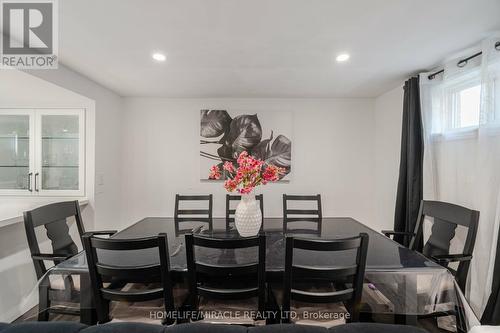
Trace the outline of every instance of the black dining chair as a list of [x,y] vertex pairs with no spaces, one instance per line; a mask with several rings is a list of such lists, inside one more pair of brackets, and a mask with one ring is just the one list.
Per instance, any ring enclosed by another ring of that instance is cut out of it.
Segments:
[[[232,230],[231,229],[231,225],[235,223],[234,215],[236,211],[236,209],[231,209],[231,202],[236,201],[240,202],[241,198],[241,195],[232,195],[226,194],[226,231]],[[259,202],[260,209],[262,214],[262,223],[264,220],[264,205],[263,194],[260,194],[255,196],[256,200],[260,201]],[[261,225],[261,231],[263,228],[263,222]]]
[[[284,232],[304,233],[307,234],[311,233],[314,234],[321,234],[322,220],[322,211],[321,196],[320,194],[314,195],[291,195],[283,194],[283,228]],[[288,202],[300,202],[305,203],[310,202],[317,207],[313,209],[298,209],[289,207],[291,203]],[[304,228],[304,223],[309,224],[313,223],[314,227]],[[301,225],[299,227],[293,225]]]
[[[141,302],[146,302],[154,300],[162,300],[165,312],[163,324],[173,324],[175,320],[175,304],[172,290],[173,286],[170,278],[168,240],[166,234],[159,234],[158,236],[132,239],[117,239],[113,238],[105,239],[96,237],[91,232],[83,235],[83,242],[87,258],[94,300],[99,324],[110,322],[110,302],[128,302],[127,307],[130,307],[130,303]],[[149,262],[139,263],[129,263],[126,259],[127,252],[151,249],[151,257],[156,259]],[[116,262],[108,263],[101,259],[107,251],[121,252],[124,258],[123,262]],[[144,288],[149,284],[160,284],[150,288]],[[139,289],[133,288],[140,285]],[[148,318],[138,318],[143,320]]]
[[[441,265],[448,268],[455,277],[460,288],[464,293],[475,242],[480,212],[457,205],[449,203],[437,201],[427,201],[423,200],[421,203],[417,221],[413,232],[405,232],[384,230],[381,232],[388,237],[396,235],[402,235],[410,238],[409,248],[417,251],[423,240],[424,226],[424,222],[426,218],[433,218],[433,223],[430,232],[430,236],[425,243],[421,252],[427,257]],[[455,236],[457,227],[461,226],[467,228],[467,233],[462,253],[450,254],[450,243]],[[455,262],[459,263],[457,269],[449,268],[449,264]]]
[[[213,195],[182,195],[176,194],[175,201],[174,222],[176,235],[178,235],[192,232],[194,227],[199,227],[201,223],[207,225],[209,231],[212,231],[213,227]],[[195,209],[180,209],[181,202],[190,202],[201,202],[206,201],[206,206],[202,209],[197,208]],[[181,224],[189,224],[189,227],[185,227],[181,228]]]
[[[28,243],[37,278],[39,283],[38,321],[48,321],[50,313],[73,315],[81,315],[78,307],[80,296],[79,274],[57,274],[48,269],[44,262],[51,262],[55,265],[77,254],[79,249],[69,233],[68,219],[74,219],[80,237],[85,232],[78,201],[70,201],[50,204],[28,211],[24,212],[24,223]],[[36,231],[41,227],[45,228],[46,234],[52,245],[52,253],[41,253]],[[53,306],[53,302],[75,303],[75,306],[64,306],[60,304]],[[111,235],[117,231],[100,231],[99,235]]]
[[[333,325],[330,319],[324,323],[327,327],[338,324],[337,319],[355,322],[359,320],[359,316],[369,238],[366,233],[361,233],[357,236],[348,238],[328,240],[320,239],[310,239],[287,236],[286,241],[285,270],[282,293],[282,321],[286,323],[291,322],[300,323],[304,318],[300,312],[310,305],[330,304],[335,306],[334,308],[326,307],[326,313],[330,314],[334,311],[342,312],[337,314],[339,318],[333,318],[335,322]],[[312,256],[321,252],[328,252],[338,257],[342,255],[342,264],[335,264],[327,266],[317,266],[309,264],[302,264],[294,263],[295,256],[294,251],[305,251]],[[297,306],[292,306],[294,302],[302,302]],[[291,318],[290,313],[296,313],[295,318]],[[322,308],[320,307],[314,310],[321,312]]]
[[[219,239],[189,234],[185,234],[188,275],[188,283],[189,291],[188,304],[193,311],[199,311],[203,312],[220,311],[221,308],[228,309],[228,301],[240,301],[238,310],[247,311],[256,310],[256,316],[263,315],[266,304],[265,262],[266,250],[266,238],[263,234],[253,237],[243,238]],[[212,251],[226,251],[226,256],[230,256],[228,251],[244,251],[255,248],[256,253],[249,262],[239,263],[235,260],[228,263],[215,263],[202,259],[209,257],[206,253]],[[232,323],[252,325],[260,318],[233,318]],[[210,302],[214,300],[223,302],[219,304]],[[220,321],[213,318],[204,318],[210,320]],[[220,319],[224,322],[224,318]]]

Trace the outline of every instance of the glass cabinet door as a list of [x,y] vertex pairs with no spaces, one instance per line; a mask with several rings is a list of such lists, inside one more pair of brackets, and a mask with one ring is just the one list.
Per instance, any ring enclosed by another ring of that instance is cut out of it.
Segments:
[[42,111],[37,110],[39,122],[38,123],[40,136],[39,145],[39,153],[40,157],[39,166],[35,175],[37,184],[36,191],[42,193],[59,195],[82,194],[83,190],[83,168],[84,164],[83,159],[84,154],[83,150],[84,136],[83,116],[81,110],[66,110],[50,111],[46,110]]
[[24,110],[0,110],[0,192],[5,193],[27,193],[32,190],[31,178],[32,154],[32,123],[33,119],[32,115],[32,111]]

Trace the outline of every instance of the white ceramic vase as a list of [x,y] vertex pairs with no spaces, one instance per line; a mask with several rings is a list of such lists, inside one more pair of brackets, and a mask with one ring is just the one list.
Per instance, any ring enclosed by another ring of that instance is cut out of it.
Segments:
[[256,199],[254,193],[250,194],[243,194],[241,199],[239,203],[236,208],[235,217],[235,225],[237,230],[242,237],[256,236],[259,232],[262,222],[262,213]]

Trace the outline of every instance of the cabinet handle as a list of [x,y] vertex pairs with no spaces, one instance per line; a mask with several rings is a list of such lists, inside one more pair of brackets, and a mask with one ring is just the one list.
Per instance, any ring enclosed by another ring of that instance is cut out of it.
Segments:
[[39,173],[37,172],[36,174],[35,172],[34,188],[36,192],[39,192],[38,183],[38,179]]
[[28,174],[28,191],[31,192],[33,191],[31,184],[31,180],[33,173],[31,172],[29,173]]

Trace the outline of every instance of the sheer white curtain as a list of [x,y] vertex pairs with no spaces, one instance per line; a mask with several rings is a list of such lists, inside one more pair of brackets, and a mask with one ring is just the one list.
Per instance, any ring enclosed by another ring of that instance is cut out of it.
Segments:
[[[500,40],[500,33],[492,38],[485,41],[471,53],[482,51],[482,55],[471,60],[461,67],[457,66],[458,61],[464,57],[454,59],[445,64],[444,73],[431,80],[428,72],[420,75],[421,100],[425,135],[424,168],[424,199],[447,201],[480,211],[480,220],[469,280],[467,296],[477,314],[481,315],[490,293],[496,244],[500,218],[500,52],[495,44]],[[459,251],[461,247],[457,244],[463,244],[464,234],[457,230],[457,235],[451,245],[451,250]]]

